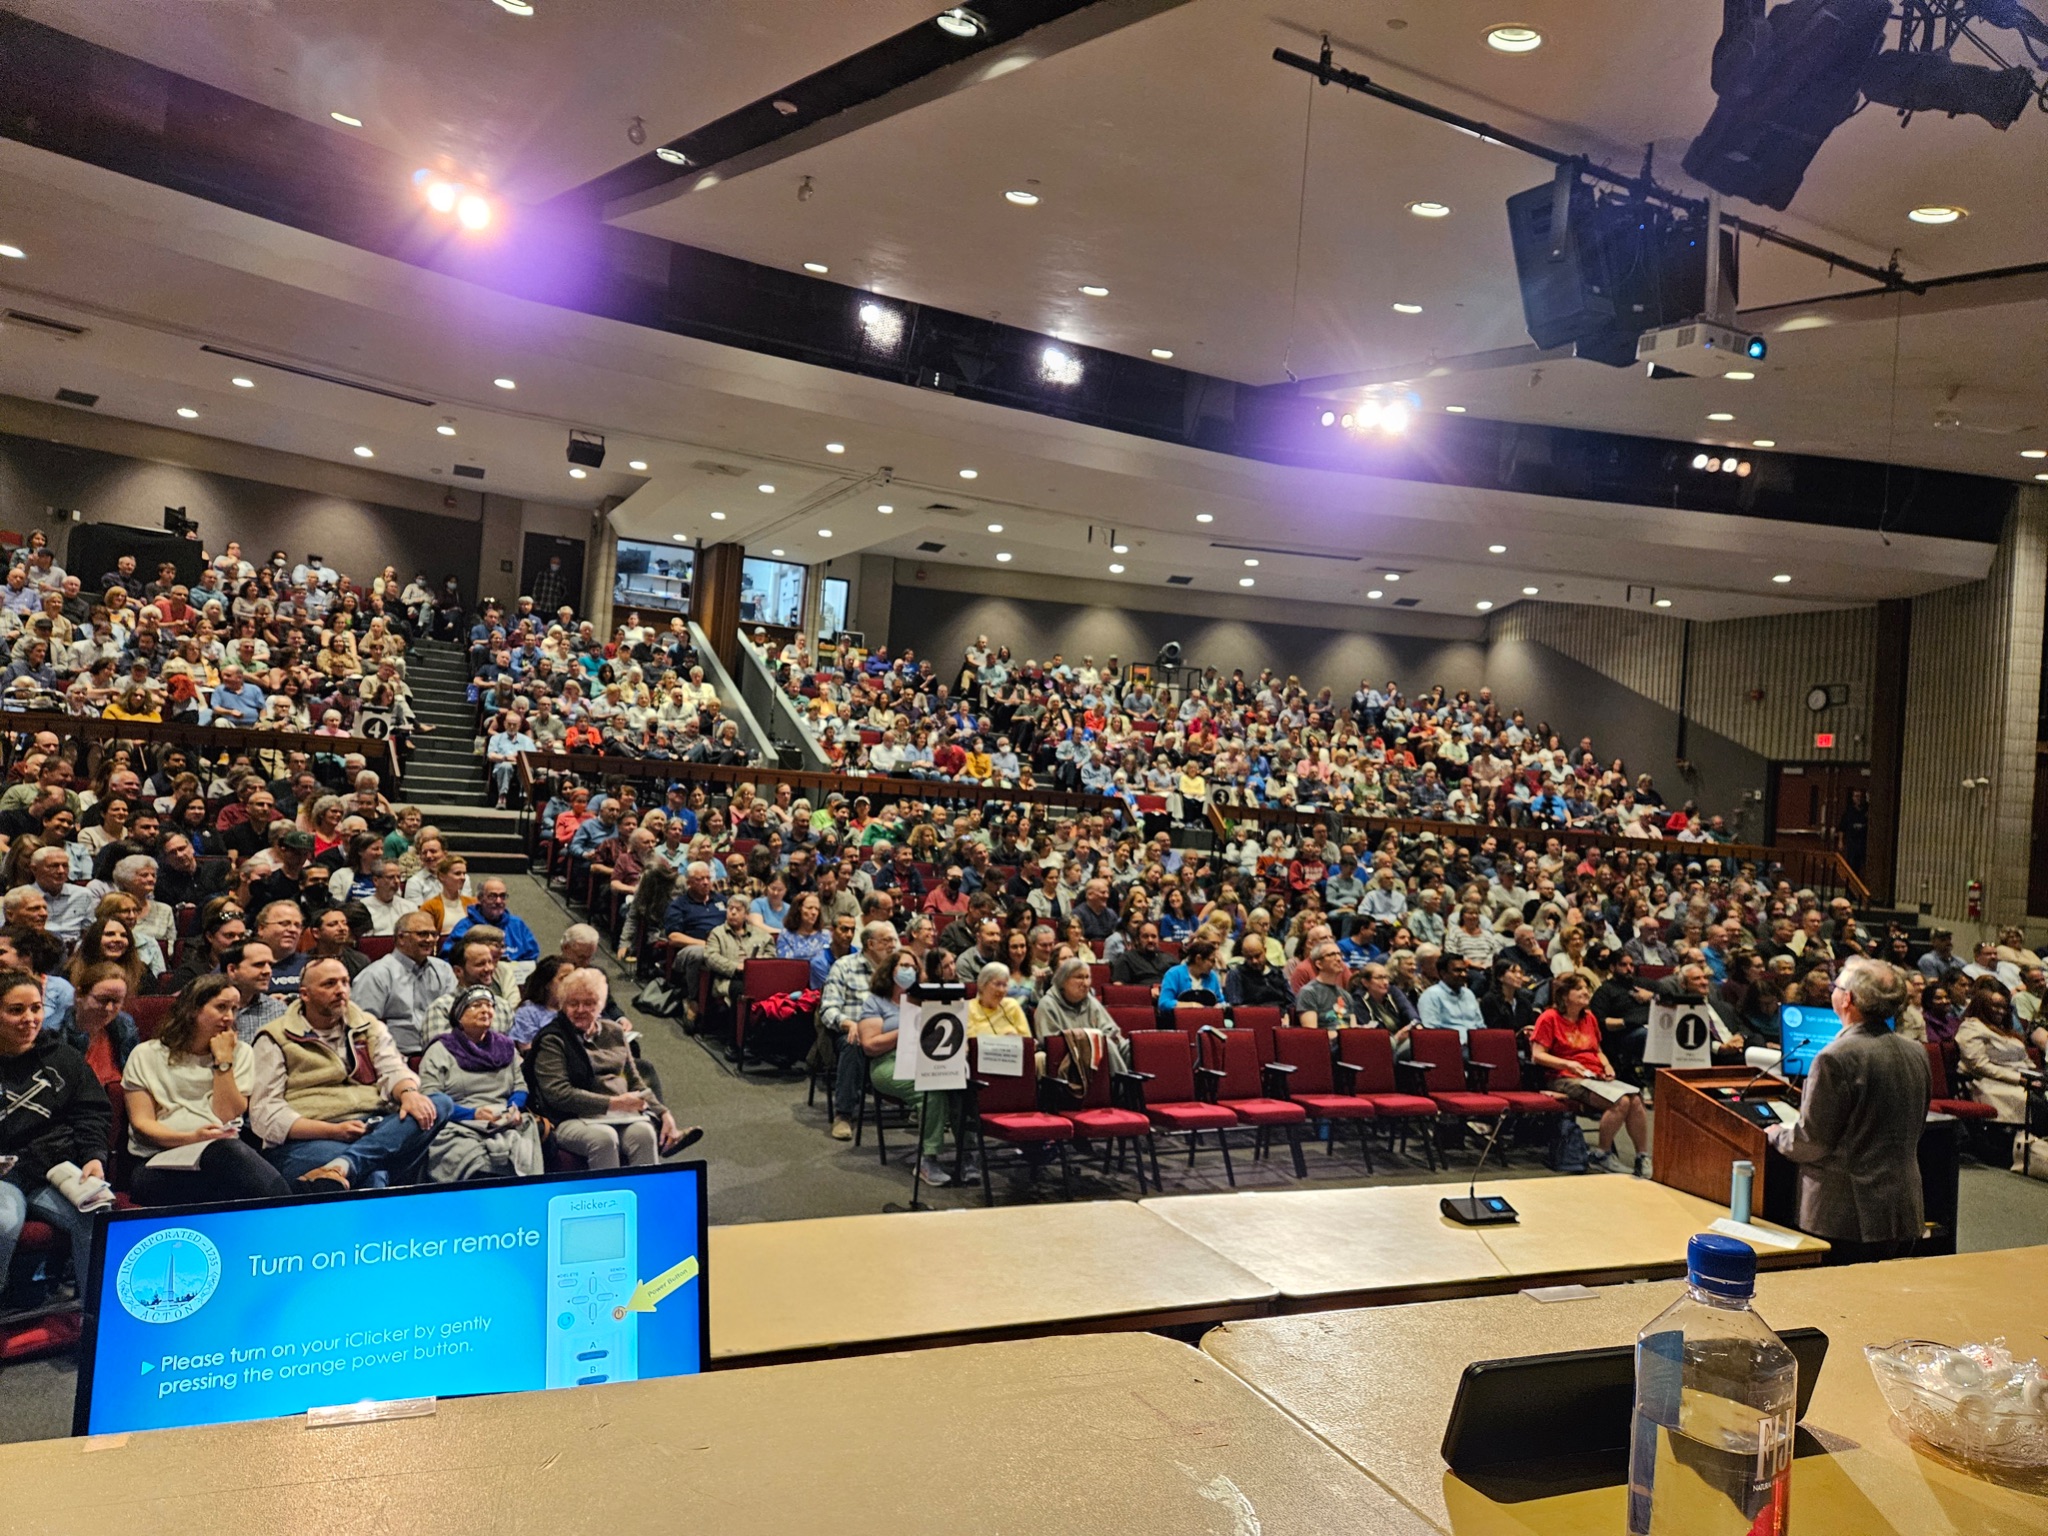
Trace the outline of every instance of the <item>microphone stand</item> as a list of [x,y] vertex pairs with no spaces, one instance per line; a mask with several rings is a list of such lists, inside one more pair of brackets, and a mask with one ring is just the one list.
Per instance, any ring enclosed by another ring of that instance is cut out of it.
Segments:
[[1466,1197],[1445,1197],[1440,1200],[1440,1212],[1451,1221],[1468,1226],[1518,1223],[1518,1214],[1504,1198],[1492,1195],[1482,1200],[1476,1196],[1476,1179],[1488,1156],[1497,1144],[1507,1117],[1505,1113],[1496,1118],[1487,1143],[1473,1171]]

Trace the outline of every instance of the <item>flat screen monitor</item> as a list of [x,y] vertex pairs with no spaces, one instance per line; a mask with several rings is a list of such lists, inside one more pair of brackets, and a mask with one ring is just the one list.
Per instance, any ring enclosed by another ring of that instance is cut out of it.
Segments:
[[1779,1073],[1787,1078],[1802,1079],[1810,1074],[1814,1058],[1823,1047],[1840,1033],[1843,1026],[1840,1017],[1830,1008],[1787,1005],[1780,1010],[1780,1032],[1783,1057]]
[[503,1181],[358,1191],[236,1204],[126,1210],[110,1215],[92,1259],[73,1433],[104,1434],[280,1417],[343,1404],[547,1389],[700,1373],[708,1357],[704,1164],[699,1162]]

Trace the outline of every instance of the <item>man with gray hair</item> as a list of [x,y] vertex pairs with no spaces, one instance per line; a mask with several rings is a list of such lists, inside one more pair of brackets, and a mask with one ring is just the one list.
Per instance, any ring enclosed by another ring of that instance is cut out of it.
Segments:
[[73,946],[92,920],[97,903],[91,892],[81,885],[69,884],[70,860],[66,849],[56,846],[46,846],[36,850],[31,859],[33,884],[43,895],[47,904],[46,930]]
[[862,931],[860,949],[835,963],[827,975],[816,1017],[817,1039],[811,1062],[815,1070],[831,1070],[834,1075],[832,1137],[843,1142],[852,1140],[851,1117],[857,1109],[867,1072],[867,1060],[853,1039],[875,981],[875,966],[898,950],[898,935],[893,923],[871,922]]
[[118,860],[109,873],[114,888],[135,898],[143,910],[131,927],[135,936],[153,938],[166,958],[172,954],[176,946],[175,915],[169,906],[155,899],[158,871],[157,860],[145,854],[133,854]]
[[683,1028],[689,1033],[695,1033],[697,996],[707,957],[705,947],[708,938],[725,921],[725,908],[713,898],[711,866],[702,861],[693,861],[685,867],[683,886],[663,916],[663,928],[675,949],[671,970],[671,984],[681,1000]]

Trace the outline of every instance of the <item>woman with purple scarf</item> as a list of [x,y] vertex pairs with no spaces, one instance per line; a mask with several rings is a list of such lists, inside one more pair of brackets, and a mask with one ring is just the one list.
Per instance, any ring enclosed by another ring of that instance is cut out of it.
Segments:
[[421,1091],[445,1093],[456,1105],[449,1122],[428,1148],[427,1175],[432,1182],[443,1183],[539,1174],[543,1165],[538,1122],[524,1111],[527,1095],[515,1045],[510,1036],[497,1028],[495,997],[489,987],[475,986],[459,992],[448,1013],[450,1028],[429,1045],[420,1062]]

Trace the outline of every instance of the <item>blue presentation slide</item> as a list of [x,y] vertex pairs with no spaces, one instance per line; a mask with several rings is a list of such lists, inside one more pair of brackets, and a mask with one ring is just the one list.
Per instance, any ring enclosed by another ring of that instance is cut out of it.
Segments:
[[95,1434],[244,1421],[357,1402],[544,1389],[696,1373],[704,1366],[703,1169],[692,1164],[486,1185],[439,1186],[197,1209],[143,1211],[108,1221],[97,1276],[91,1352],[81,1373],[76,1431]]
[[1802,1078],[1810,1075],[1814,1059],[1827,1044],[1839,1035],[1843,1027],[1842,1020],[1831,1008],[1793,1005],[1784,1005],[1780,1011],[1780,1027],[1782,1058],[1780,1074],[1787,1077]]

